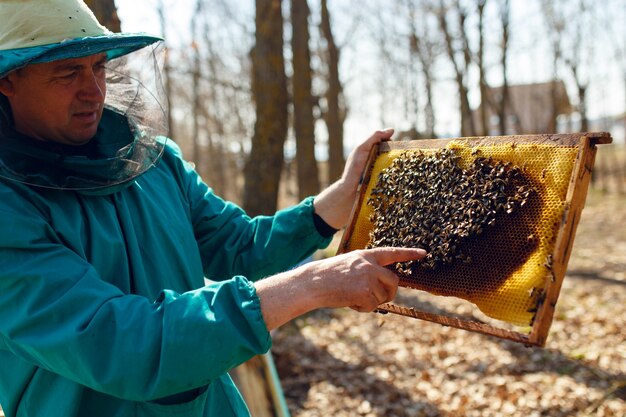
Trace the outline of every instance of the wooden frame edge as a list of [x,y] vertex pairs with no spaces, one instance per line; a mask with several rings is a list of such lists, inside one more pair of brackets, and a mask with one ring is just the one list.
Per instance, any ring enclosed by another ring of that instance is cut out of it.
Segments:
[[386,303],[378,307],[379,312],[391,313],[432,322],[448,327],[452,327],[508,340],[523,344],[529,346],[535,344],[527,335],[517,332],[492,326],[488,324],[473,320],[469,320],[461,318],[426,312],[409,307],[402,306],[391,303]]
[[597,150],[593,139],[583,135],[580,140],[579,150],[570,179],[560,228],[552,255],[551,265],[547,265],[550,270],[546,279],[544,302],[539,306],[529,339],[532,343],[544,346],[552,323],[557,302],[565,275],[575,236],[577,226],[580,219],[586,198],[589,184]]
[[539,134],[519,135],[497,136],[475,137],[444,138],[440,139],[427,139],[404,141],[394,141],[384,142],[380,144],[380,153],[392,150],[426,149],[434,149],[441,148],[452,142],[457,142],[466,144],[469,146],[486,146],[498,144],[504,141],[513,144],[553,144],[559,146],[578,146],[582,136],[591,140],[592,144],[607,144],[613,142],[610,133],[606,132],[590,132],[588,133],[554,134]]
[[362,175],[360,181],[357,191],[357,197],[353,205],[348,224],[344,231],[336,254],[338,255],[347,252],[346,248],[355,226],[360,209],[363,203],[364,195],[368,186],[373,166],[379,154],[381,143],[378,143],[372,147]]

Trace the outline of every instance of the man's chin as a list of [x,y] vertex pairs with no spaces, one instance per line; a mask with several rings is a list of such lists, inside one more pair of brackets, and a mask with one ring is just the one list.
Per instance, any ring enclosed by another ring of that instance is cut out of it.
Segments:
[[96,131],[95,129],[93,132],[82,132],[78,134],[69,135],[64,138],[63,142],[68,145],[79,146],[84,145],[91,141],[95,137]]
[[82,138],[68,139],[66,143],[66,144],[75,146],[79,146],[84,145],[88,143],[92,140],[94,136],[91,136],[87,138]]
[[75,114],[72,123],[71,129],[68,129],[66,140],[67,144],[79,146],[87,143],[93,139],[97,132],[102,113],[94,112],[87,113],[79,113]]

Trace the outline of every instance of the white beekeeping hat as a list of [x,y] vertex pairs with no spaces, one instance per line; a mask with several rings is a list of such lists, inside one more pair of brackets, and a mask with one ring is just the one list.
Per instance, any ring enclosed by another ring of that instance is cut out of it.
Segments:
[[0,0],[0,72],[0,79],[12,71],[30,64],[55,61],[60,59],[75,58],[106,52],[109,60],[122,56],[163,39],[143,33],[113,33],[99,23],[95,16],[82,0]]

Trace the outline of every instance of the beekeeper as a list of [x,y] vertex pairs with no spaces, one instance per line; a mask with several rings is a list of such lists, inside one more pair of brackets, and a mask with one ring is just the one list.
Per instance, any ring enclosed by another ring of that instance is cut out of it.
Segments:
[[304,313],[323,307],[348,307],[367,312],[394,297],[399,279],[382,265],[424,257],[423,250],[386,248],[355,252],[289,269],[314,251],[329,244],[332,235],[346,224],[370,147],[392,135],[391,130],[376,132],[351,153],[342,178],[317,196],[270,216],[251,218],[237,206],[218,198],[181,156],[180,149],[167,136],[158,71],[162,39],[144,34],[112,33],[102,26],[81,0],[0,0],[0,261],[0,403],[7,416],[246,416],[250,413],[226,371],[271,348],[269,331]]

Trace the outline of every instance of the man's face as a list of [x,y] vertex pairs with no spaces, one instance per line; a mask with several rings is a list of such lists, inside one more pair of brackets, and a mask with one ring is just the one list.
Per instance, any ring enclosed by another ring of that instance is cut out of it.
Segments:
[[0,92],[7,96],[12,110],[16,130],[36,139],[74,145],[84,144],[94,137],[102,114],[106,91],[105,74],[106,55],[104,53],[86,57],[61,60],[48,63],[34,64],[13,72],[0,80]]

